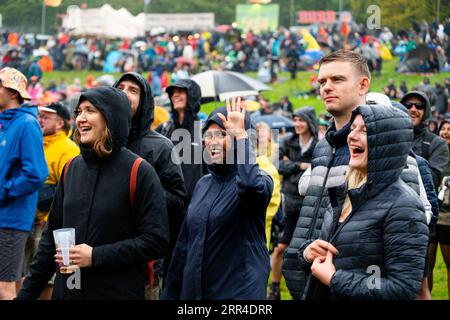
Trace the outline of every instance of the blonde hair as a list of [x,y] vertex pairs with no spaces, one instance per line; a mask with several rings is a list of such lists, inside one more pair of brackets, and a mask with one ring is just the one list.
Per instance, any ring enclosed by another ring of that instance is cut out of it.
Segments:
[[259,140],[259,135],[258,138],[258,155],[262,156],[266,156],[270,159],[273,164],[275,160],[271,158],[278,156],[276,150],[277,152],[278,145],[274,142],[272,140],[271,133],[271,129],[269,125],[267,123],[263,122],[258,122],[255,126],[257,131],[262,130],[266,130],[268,134],[268,136],[267,147],[262,150],[259,149],[262,145],[260,141]]
[[[367,174],[355,169],[350,167],[346,177],[347,189],[348,190],[355,189],[359,188],[367,182]],[[344,217],[344,219],[351,213],[352,209],[352,205],[349,196],[347,191],[345,198],[343,206],[341,213],[341,217]]]

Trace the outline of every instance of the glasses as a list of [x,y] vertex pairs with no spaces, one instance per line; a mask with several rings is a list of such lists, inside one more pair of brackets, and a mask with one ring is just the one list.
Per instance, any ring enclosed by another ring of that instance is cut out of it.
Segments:
[[411,109],[414,105],[416,108],[416,109],[420,110],[424,110],[426,107],[426,105],[422,103],[405,103],[404,105],[407,109]]
[[226,132],[224,131],[218,130],[214,130],[216,131],[209,131],[205,132],[204,136],[204,140],[212,140],[213,137],[217,139],[224,139],[226,136]]

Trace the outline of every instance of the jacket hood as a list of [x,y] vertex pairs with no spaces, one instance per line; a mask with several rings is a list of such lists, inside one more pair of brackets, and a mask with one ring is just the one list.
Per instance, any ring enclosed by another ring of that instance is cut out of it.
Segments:
[[431,105],[429,100],[427,96],[424,92],[418,91],[410,91],[403,96],[400,102],[403,106],[410,97],[416,97],[423,101],[424,102],[426,106],[424,114],[422,119],[422,123],[430,119],[431,115]]
[[188,79],[180,79],[166,89],[166,93],[167,92],[171,101],[172,113],[175,119],[177,114],[176,110],[173,108],[173,104],[171,99],[172,97],[174,88],[181,88],[186,90],[187,92],[188,99],[187,103],[186,112],[190,114],[195,117],[200,110],[201,100],[201,89],[199,85],[195,81]]
[[[216,176],[225,177],[229,176],[231,174],[236,171],[237,156],[237,152],[236,141],[234,141],[234,164],[208,164],[208,170]],[[203,126],[202,130],[202,134],[204,134],[211,124],[215,123],[223,129],[225,128],[221,120],[217,114],[220,113],[227,117],[227,111],[226,107],[221,107],[214,110],[208,117]],[[246,113],[245,118],[245,130],[252,129],[252,125],[250,117],[248,113]],[[249,137],[252,142],[257,140]],[[254,132],[251,132],[250,135],[254,134]],[[206,149],[205,151],[206,155],[207,153]]]
[[450,119],[449,118],[442,120],[442,121],[439,126],[439,128],[437,132],[437,135],[440,135],[440,131],[441,131],[444,125],[444,124],[449,123],[450,123]]
[[37,106],[26,103],[25,103],[18,107],[19,108],[8,109],[3,112],[0,112],[0,116],[2,119],[9,120],[13,119],[16,116],[22,113],[25,113],[30,115],[36,118],[38,118],[38,110]]
[[27,103],[23,103],[20,107],[6,110],[4,112],[0,112],[0,128],[2,127],[7,128],[13,119],[20,116],[24,114],[27,114],[37,119],[38,119],[38,108],[35,106]]
[[369,198],[374,196],[380,192],[399,178],[406,164],[407,157],[412,147],[413,137],[413,130],[412,123],[409,116],[399,109],[378,105],[365,105],[357,108],[353,111],[350,124],[354,122],[355,117],[359,114],[363,117],[367,131],[368,155],[368,174],[366,188],[367,195]]
[[152,124],[154,120],[154,101],[150,85],[147,82],[143,76],[138,73],[133,72],[129,72],[122,75],[119,79],[114,85],[115,89],[123,80],[129,80],[138,84],[140,88],[140,102],[137,110],[135,114],[131,120],[131,126],[129,135],[128,140],[131,141],[135,140],[140,137],[144,136],[149,131]]
[[131,107],[128,99],[125,93],[118,89],[111,87],[99,87],[97,88],[90,89],[80,95],[77,106],[85,99],[92,103],[106,119],[107,128],[108,128],[112,136],[113,149],[118,150],[127,145],[127,140],[130,128],[131,116]]
[[317,120],[316,116],[315,109],[311,107],[305,107],[297,110],[293,113],[293,117],[298,116],[305,120],[308,124],[310,130],[314,138],[317,139],[318,135]]

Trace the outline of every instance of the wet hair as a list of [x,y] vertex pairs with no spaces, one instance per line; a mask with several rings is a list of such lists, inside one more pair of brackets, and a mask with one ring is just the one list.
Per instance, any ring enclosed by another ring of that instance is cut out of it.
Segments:
[[371,77],[370,71],[368,66],[367,61],[361,54],[351,51],[347,50],[338,50],[322,58],[319,62],[319,67],[325,64],[338,61],[344,62],[348,62],[354,66],[358,71],[361,76],[364,76],[370,79]]

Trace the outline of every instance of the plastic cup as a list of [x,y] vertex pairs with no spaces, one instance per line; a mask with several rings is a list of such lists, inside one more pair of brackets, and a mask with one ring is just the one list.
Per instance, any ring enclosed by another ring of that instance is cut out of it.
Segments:
[[75,271],[73,267],[71,267],[70,263],[69,252],[71,247],[75,245],[75,228],[64,228],[62,229],[58,229],[53,231],[56,249],[60,249],[61,251],[64,266],[60,268],[60,273],[71,273]]

